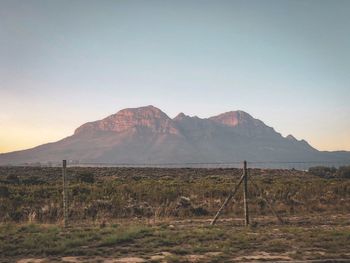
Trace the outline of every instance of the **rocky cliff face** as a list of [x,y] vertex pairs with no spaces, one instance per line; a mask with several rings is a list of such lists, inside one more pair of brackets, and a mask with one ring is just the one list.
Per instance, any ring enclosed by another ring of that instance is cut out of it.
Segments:
[[243,111],[233,111],[225,113],[212,117],[208,119],[217,123],[234,128],[235,128],[236,132],[244,135],[253,137],[258,136],[268,136],[281,135],[276,133],[274,129],[266,125],[261,121],[252,117],[251,115]]
[[37,162],[58,162],[63,159],[74,160],[82,162],[104,162],[137,164],[138,163],[172,163],[195,162],[228,162],[245,160],[254,161],[315,161],[350,160],[349,153],[333,153],[319,152],[303,140],[300,141],[291,136],[285,138],[261,121],[242,111],[232,111],[205,119],[188,116],[182,112],[172,119],[159,109],[153,106],[145,107],[124,109],[101,120],[87,123],[77,128],[74,134],[57,142],[43,145],[27,150],[4,154],[0,154],[0,164],[17,164]]
[[157,108],[153,106],[146,106],[148,107],[132,108],[124,109],[119,112],[99,121],[87,123],[76,129],[75,134],[78,134],[83,132],[100,131],[106,131],[123,132],[135,130],[144,128],[156,133],[165,133],[178,134],[179,132],[174,125],[171,119],[163,112]]
[[197,130],[198,133],[203,129],[225,126],[232,128],[246,135],[253,134],[258,134],[264,132],[274,132],[273,129],[265,125],[262,121],[255,119],[247,113],[242,111],[233,111],[221,114],[207,119],[203,119],[196,117],[191,117],[182,113],[178,114],[174,119],[172,119],[159,109],[151,105],[145,107],[124,109],[101,120],[87,123],[76,129],[75,134],[78,134],[86,132],[107,131],[120,132],[129,132],[147,130],[154,133],[159,133],[179,135],[185,135],[183,130]]
[[242,111],[230,111],[210,118],[208,119],[218,123],[232,127],[240,126],[256,122],[257,120],[247,113]]

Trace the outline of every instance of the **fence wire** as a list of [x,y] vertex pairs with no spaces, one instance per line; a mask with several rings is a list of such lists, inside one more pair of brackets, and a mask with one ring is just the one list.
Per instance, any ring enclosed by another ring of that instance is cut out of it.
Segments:
[[[67,192],[69,215],[72,221],[101,219],[108,218],[154,217],[181,216],[213,215],[217,210],[242,173],[243,162],[238,161],[230,162],[147,163],[139,164],[128,163],[86,162],[79,162],[72,160],[67,160]],[[252,211],[260,215],[265,213],[264,205],[257,199],[261,191],[265,194],[264,198],[276,206],[276,210],[281,211],[286,215],[292,215],[296,212],[305,213],[323,211],[350,211],[349,192],[350,182],[337,178],[332,185],[316,176],[304,176],[308,173],[297,171],[316,166],[336,167],[349,165],[350,162],[316,161],[285,162],[271,161],[267,162],[255,161],[247,162],[249,179],[258,185],[259,190],[249,187]],[[62,161],[57,163],[33,165],[29,167],[0,167],[4,177],[0,179],[0,199],[1,203],[0,220],[23,221],[27,219],[48,222],[62,219],[64,212],[63,206]],[[228,206],[227,212],[231,215],[239,215],[238,206],[233,203]],[[273,170],[271,169],[289,169],[287,170]],[[239,195],[237,201],[243,198]],[[260,168],[265,170],[251,169]],[[50,166],[55,168],[45,168]]]
[[[223,168],[221,169],[230,168],[242,168],[243,164],[243,161],[225,162],[200,162],[166,163],[129,163],[87,162],[80,162],[68,161],[69,167],[104,167],[139,168],[192,168],[215,169]],[[306,170],[312,167],[321,166],[338,168],[342,166],[350,166],[350,160],[348,161],[286,161],[282,162],[278,161],[254,161],[248,162],[249,168],[272,169],[287,169]],[[56,165],[60,167],[60,164]]]

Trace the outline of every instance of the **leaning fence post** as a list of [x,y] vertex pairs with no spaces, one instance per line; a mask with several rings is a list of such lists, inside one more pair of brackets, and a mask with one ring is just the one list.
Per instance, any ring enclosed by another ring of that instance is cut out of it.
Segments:
[[62,191],[63,197],[63,214],[64,218],[63,219],[64,223],[64,227],[67,227],[68,225],[68,203],[67,186],[66,169],[66,164],[67,164],[66,160],[63,160],[62,164],[62,168],[63,186],[63,193]]
[[244,161],[243,166],[244,184],[244,207],[245,221],[245,225],[248,226],[249,224],[249,218],[248,201],[248,178],[247,167],[247,163],[248,162]]
[[230,192],[228,197],[226,199],[223,204],[220,208],[211,222],[210,225],[214,225],[219,217],[223,210],[227,205],[229,202],[234,196],[238,190],[241,184],[244,179],[244,172],[238,182],[233,191]]

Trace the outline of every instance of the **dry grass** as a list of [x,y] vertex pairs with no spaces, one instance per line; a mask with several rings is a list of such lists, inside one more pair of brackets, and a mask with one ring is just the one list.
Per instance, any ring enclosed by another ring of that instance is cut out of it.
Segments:
[[56,225],[16,224],[5,224],[0,226],[0,253],[5,261],[28,257],[37,258],[47,258],[58,261],[63,257],[72,256],[87,260],[99,257],[117,258],[134,257],[150,260],[161,259],[167,262],[192,262],[199,257],[201,262],[222,262],[230,260],[242,261],[243,259],[280,260],[288,258],[296,260],[336,258],[350,259],[350,223],[347,219],[349,215],[336,217],[322,218],[294,218],[288,225],[276,225],[271,218],[254,219],[258,224],[254,227],[247,228],[242,226],[242,222],[234,220],[221,221],[215,226],[209,226],[207,221],[202,220],[158,222],[157,224],[149,224],[138,221],[115,224],[109,224],[105,227],[81,227],[76,226],[66,229]]
[[[187,218],[202,216],[212,216],[226,197],[237,181],[241,173],[240,169],[169,169],[137,168],[68,168],[70,179],[69,197],[70,203],[70,217],[73,221],[94,220],[107,220],[119,218],[164,218],[168,217]],[[267,197],[272,203],[278,213],[285,217],[324,213],[350,213],[350,179],[323,179],[300,171],[278,170],[262,170],[256,169],[250,171],[250,178]],[[8,168],[0,166],[0,222],[26,222],[30,220],[42,223],[55,223],[62,221],[62,188],[61,171],[57,168],[14,167]],[[259,191],[249,183],[249,195],[250,209],[253,215],[262,216],[270,214],[269,208],[259,197]],[[235,198],[235,202],[230,203],[225,212],[227,216],[242,216],[242,195],[240,191]],[[182,196],[190,198],[190,206],[179,206],[179,199]],[[94,177],[94,183],[82,182],[81,178],[88,173]]]

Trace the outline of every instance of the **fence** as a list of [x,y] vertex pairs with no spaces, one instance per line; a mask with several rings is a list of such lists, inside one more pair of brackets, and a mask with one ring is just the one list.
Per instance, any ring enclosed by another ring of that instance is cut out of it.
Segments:
[[[182,218],[200,216],[212,219],[221,207],[221,214],[226,211],[226,215],[244,219],[247,225],[251,220],[251,216],[268,214],[276,217],[279,222],[284,221],[284,217],[299,213],[310,213],[326,211],[343,212],[350,212],[350,181],[336,179],[330,183],[322,179],[308,176],[304,169],[297,169],[296,164],[316,166],[321,164],[317,162],[293,162],[292,170],[253,169],[260,166],[269,167],[271,163],[248,162],[246,169],[242,169],[242,162],[224,163],[146,164],[79,163],[68,161],[52,167],[0,167],[2,173],[7,177],[0,177],[0,220],[25,220],[54,221],[61,220],[68,226],[70,221],[136,217],[143,218],[157,218],[173,216]],[[87,182],[86,174],[95,175],[95,181]],[[331,162],[322,162],[321,165],[334,166],[343,164]],[[39,174],[44,176],[41,178],[33,178]],[[16,173],[23,177],[15,178]],[[84,178],[81,183],[79,178]],[[244,187],[240,187],[241,182]]]
[[[72,163],[71,167],[101,167],[146,168],[209,168],[237,168],[243,164],[242,171],[242,175],[233,189],[225,200],[220,208],[215,215],[210,224],[214,225],[223,211],[238,191],[241,184],[243,183],[243,195],[244,219],[246,227],[250,222],[248,200],[248,173],[247,160],[242,162],[222,163],[181,163],[183,164],[175,163],[151,164],[129,164],[123,163],[119,164],[107,163]],[[298,167],[301,171],[312,166],[328,166],[337,167],[348,164],[345,162],[249,162],[250,168],[260,168],[258,169],[269,167],[275,168],[277,167],[287,169]],[[63,191],[64,223],[67,224],[67,213],[66,209],[67,205],[67,199],[66,170],[66,160],[63,160]],[[255,183],[251,184],[255,187],[259,194],[261,199],[265,202],[271,211],[272,214],[277,218],[280,223],[285,223],[281,216],[277,213],[272,204],[259,188]]]
[[[81,162],[73,160],[67,160],[67,165],[70,167],[119,167],[142,168],[211,168],[241,168],[242,164],[242,161],[224,162],[193,162],[171,163],[122,163],[100,162]],[[328,161],[324,160],[322,161],[249,161],[249,168],[274,169],[286,169],[307,170],[308,168],[318,166],[333,167],[337,168],[343,166],[350,166],[350,160],[344,161]],[[59,162],[52,162],[48,163],[31,163],[23,164],[20,166],[43,167],[61,167],[63,163]]]

